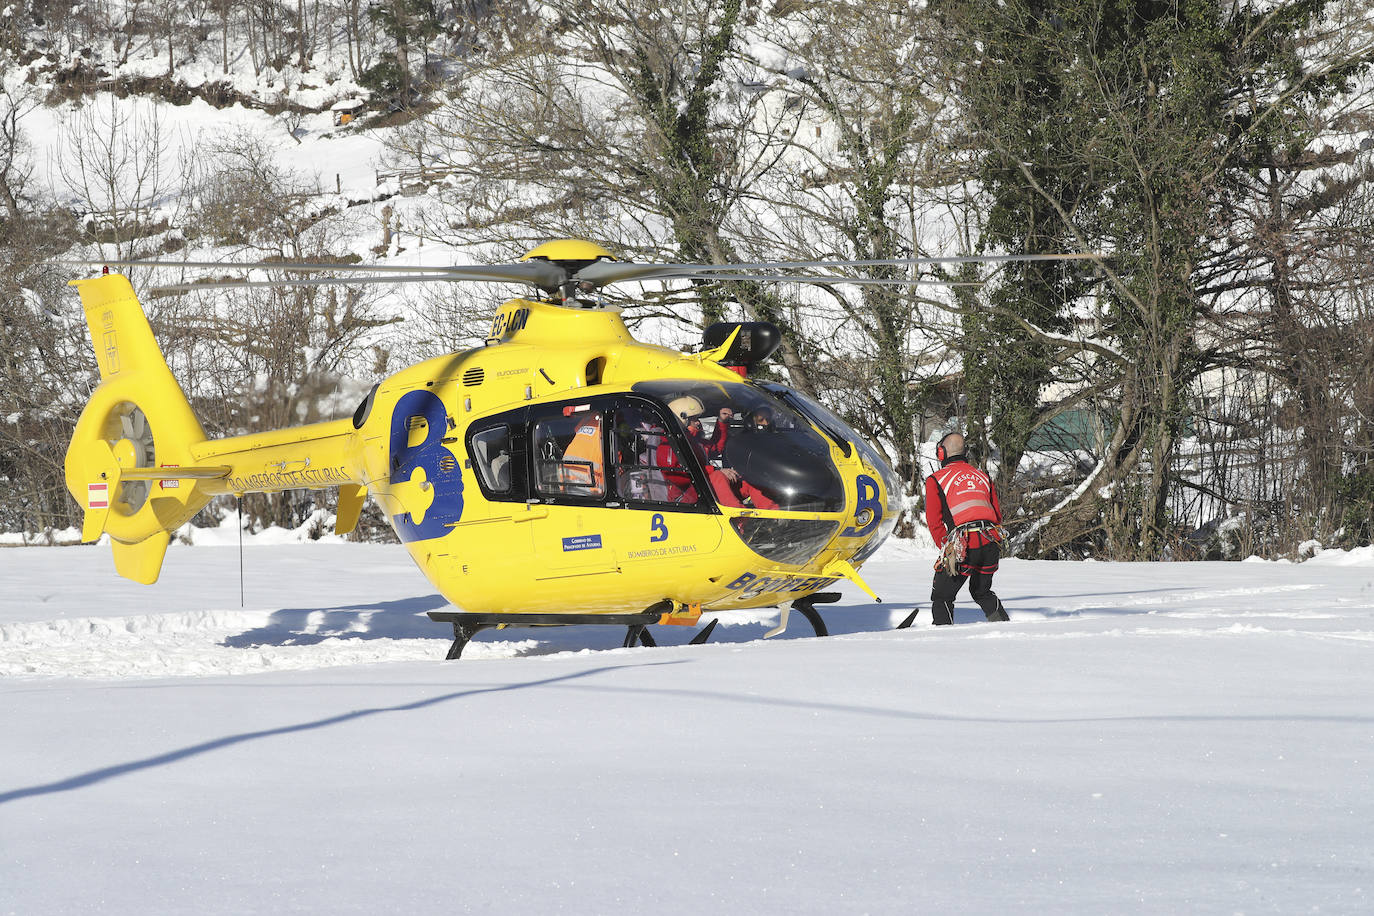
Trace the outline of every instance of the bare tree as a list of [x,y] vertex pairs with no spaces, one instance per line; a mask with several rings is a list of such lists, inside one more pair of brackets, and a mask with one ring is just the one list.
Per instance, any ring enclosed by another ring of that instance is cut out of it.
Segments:
[[81,108],[63,125],[56,161],[57,179],[74,200],[75,206],[84,214],[89,232],[96,241],[112,246],[117,258],[131,258],[139,241],[167,224],[161,213],[177,205],[181,164],[171,154],[156,107],[141,104],[125,105],[112,96],[106,102]]
[[[797,119],[796,111],[770,109],[752,87],[759,69],[740,54],[741,3],[737,0],[684,0],[670,8],[642,8],[616,0],[566,8],[552,29],[474,69],[471,81],[445,105],[398,135],[392,145],[395,160],[419,171],[448,175],[447,211],[429,222],[427,231],[437,237],[496,242],[506,249],[557,236],[575,235],[597,239],[626,254],[715,263],[740,260],[731,221],[773,158],[759,139],[773,134],[780,145]],[[697,291],[705,323],[720,319],[729,301],[746,314],[788,325],[780,303],[769,289],[747,282],[722,287],[704,286]],[[793,382],[808,388],[806,363],[789,335],[782,354]]]
[[68,527],[80,518],[75,504],[67,497],[62,462],[67,437],[91,377],[81,352],[89,347],[79,311],[71,312],[60,272],[45,260],[69,242],[69,226],[55,213],[40,210],[26,188],[31,169],[23,126],[24,115],[36,107],[33,93],[0,78],[0,390],[4,407],[0,409],[0,529],[39,532]]
[[[771,27],[759,26],[782,55],[768,67],[772,77],[757,89],[773,106],[799,114],[784,152],[762,178],[742,244],[752,255],[794,260],[831,259],[880,260],[949,253],[945,247],[964,236],[967,211],[950,205],[949,189],[971,170],[970,162],[946,143],[951,130],[943,85],[929,83],[934,21],[925,10],[907,4],[821,5],[782,7]],[[889,446],[894,465],[913,494],[922,476],[916,448],[928,419],[925,408],[957,363],[949,361],[953,300],[946,291],[919,282],[953,279],[942,272],[920,275],[907,268],[875,267],[863,272],[894,285],[824,287],[819,295],[799,293],[811,315],[799,318],[816,359],[812,380],[861,431]]]
[[17,225],[21,217],[19,200],[23,195],[33,167],[29,159],[29,145],[21,125],[24,116],[38,106],[37,93],[25,85],[10,85],[10,81],[4,78],[3,58],[0,58],[0,208],[5,221],[11,226]]
[[[174,363],[183,368],[183,381],[209,429],[224,435],[346,416],[367,389],[358,379],[370,379],[376,369],[381,330],[397,319],[381,313],[376,293],[366,287],[305,287],[290,285],[291,274],[272,275],[283,282],[280,287],[196,292],[157,300],[159,336]],[[255,260],[340,261],[354,227],[351,218],[328,208],[317,179],[284,169],[273,162],[270,146],[260,137],[244,132],[201,146],[197,158],[202,164],[194,189],[202,205],[186,231],[202,243],[236,248]],[[298,525],[317,504],[311,494],[276,494],[252,497],[244,506],[257,524]]]

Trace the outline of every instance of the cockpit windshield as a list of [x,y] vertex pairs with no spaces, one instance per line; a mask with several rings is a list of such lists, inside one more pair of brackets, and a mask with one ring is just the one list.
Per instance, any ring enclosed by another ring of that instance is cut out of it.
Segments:
[[703,465],[718,503],[728,506],[815,512],[836,512],[844,510],[844,486],[830,458],[829,445],[804,419],[777,398],[743,383],[659,380],[634,384],[633,390],[662,402],[683,428],[698,461]]

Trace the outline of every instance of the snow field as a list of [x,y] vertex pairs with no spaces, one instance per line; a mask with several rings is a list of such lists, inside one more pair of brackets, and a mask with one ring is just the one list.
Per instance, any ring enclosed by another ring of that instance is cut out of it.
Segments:
[[150,589],[114,578],[106,548],[0,549],[0,701],[6,738],[0,757],[0,913],[296,912],[1011,913],[1367,913],[1374,874],[1374,714],[1374,565],[1327,554],[1305,564],[1121,564],[1006,561],[996,583],[1014,620],[992,626],[965,600],[954,627],[890,629],[927,590],[932,553],[893,543],[863,570],[885,600],[876,605],[854,590],[824,612],[834,637],[815,640],[803,620],[765,643],[769,614],[719,627],[708,646],[682,646],[692,631],[661,628],[662,648],[621,649],[622,629],[585,627],[480,634],[457,664],[441,661],[450,635],[423,615],[439,603],[399,547],[330,543],[254,546],[245,549],[245,608],[238,610],[238,551],[227,547],[173,547],[160,583]]

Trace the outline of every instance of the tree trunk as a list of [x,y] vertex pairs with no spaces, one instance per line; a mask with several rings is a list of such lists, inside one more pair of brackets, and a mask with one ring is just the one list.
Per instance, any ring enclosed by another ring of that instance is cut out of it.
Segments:
[[400,75],[402,103],[403,107],[409,107],[412,96],[412,84],[410,68],[410,50],[408,42],[404,40],[398,40],[395,56]]
[[307,67],[307,22],[305,4],[305,0],[297,0],[298,51],[298,66],[303,72]]
[[18,225],[21,219],[21,212],[17,201],[8,184],[6,175],[0,173],[0,206],[3,206],[6,219],[11,228]]

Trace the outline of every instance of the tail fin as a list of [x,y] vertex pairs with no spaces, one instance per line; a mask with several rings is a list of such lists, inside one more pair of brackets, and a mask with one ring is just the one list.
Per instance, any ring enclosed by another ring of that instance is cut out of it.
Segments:
[[171,531],[188,520],[211,499],[196,484],[196,480],[225,475],[227,468],[196,467],[191,449],[206,437],[186,397],[170,371],[129,281],[119,274],[72,282],[80,294],[102,379],[78,421],[64,462],[68,489],[85,510],[83,541],[94,541],[103,533],[110,534],[118,574],[146,584],[157,580]]

